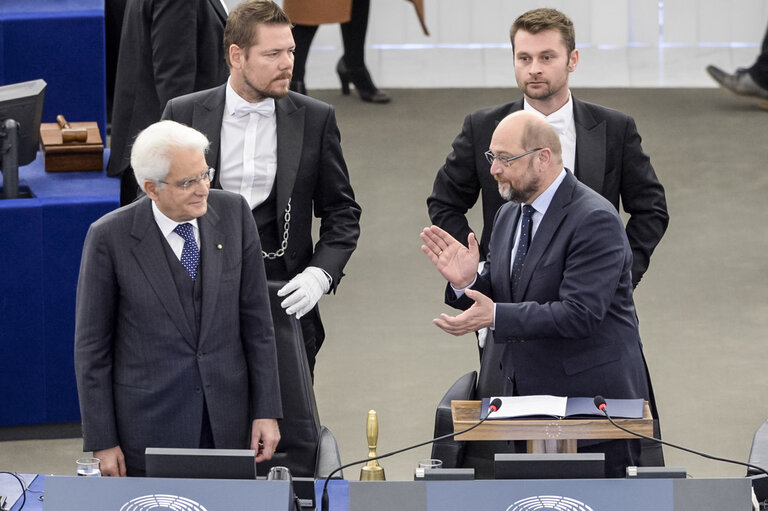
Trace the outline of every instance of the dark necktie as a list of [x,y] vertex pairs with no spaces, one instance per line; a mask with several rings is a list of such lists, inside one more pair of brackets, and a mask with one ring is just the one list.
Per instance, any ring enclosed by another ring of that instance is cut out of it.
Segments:
[[192,279],[195,279],[200,258],[200,253],[194,235],[193,226],[189,223],[181,223],[173,230],[184,239],[184,243],[181,255],[181,262],[189,274]]
[[511,278],[513,292],[518,284],[522,271],[524,260],[527,254],[532,234],[532,216],[535,211],[533,207],[527,204],[522,204],[522,220],[520,229],[519,240],[515,256],[512,267],[512,273]]

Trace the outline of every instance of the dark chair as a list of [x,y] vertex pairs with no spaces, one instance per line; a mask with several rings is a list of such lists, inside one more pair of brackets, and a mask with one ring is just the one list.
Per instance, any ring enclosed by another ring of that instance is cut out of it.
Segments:
[[276,340],[280,387],[283,409],[283,417],[279,422],[281,437],[277,450],[271,460],[258,464],[257,471],[258,476],[265,476],[272,466],[284,466],[289,468],[293,477],[323,478],[341,465],[337,442],[331,431],[321,425],[318,413],[300,324],[294,316],[288,316],[280,306],[281,298],[277,297],[277,292],[286,282],[270,281],[268,285]]
[[[451,408],[451,400],[479,400],[485,397],[504,395],[503,383],[504,379],[499,363],[503,346],[493,343],[492,333],[488,333],[479,373],[473,370],[459,378],[445,394],[437,407],[434,436],[440,436],[453,432]],[[515,442],[507,441],[476,441],[460,442],[449,439],[434,443],[431,458],[442,459],[444,468],[474,468],[476,479],[493,479],[493,459],[495,453],[515,453]]]
[[[436,413],[434,437],[445,435],[453,432],[451,400],[480,400],[485,397],[504,395],[504,377],[499,364],[504,346],[493,342],[492,333],[488,333],[479,373],[472,371],[459,378],[445,394],[438,405]],[[442,460],[445,468],[475,468],[476,479],[493,479],[493,461],[495,453],[511,453],[523,451],[525,443],[509,441],[472,441],[460,442],[449,439],[434,443],[431,457]],[[664,466],[661,444],[643,439],[640,466]],[[658,421],[654,421],[654,436],[660,438]]]

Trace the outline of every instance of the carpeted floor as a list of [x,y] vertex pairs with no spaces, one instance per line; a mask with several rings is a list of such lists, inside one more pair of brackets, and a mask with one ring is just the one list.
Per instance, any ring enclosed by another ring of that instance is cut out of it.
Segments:
[[[768,416],[762,400],[768,381],[765,367],[768,327],[768,213],[764,198],[768,190],[766,130],[768,114],[754,102],[737,98],[716,89],[574,89],[574,96],[621,110],[635,117],[646,150],[666,190],[671,219],[669,228],[635,294],[643,341],[659,404],[664,439],[716,455],[747,460],[753,433]],[[362,104],[355,96],[343,97],[339,91],[310,91],[311,95],[335,105],[352,182],[363,210],[361,240],[336,295],[324,297],[320,303],[328,337],[316,364],[316,393],[322,421],[337,435],[345,462],[366,457],[365,421],[369,408],[379,412],[379,453],[431,438],[435,405],[455,378],[478,366],[474,337],[451,338],[432,325],[430,320],[447,309],[442,303],[443,281],[420,250],[419,233],[428,223],[425,202],[436,172],[444,160],[466,114],[477,108],[518,99],[517,89],[395,89],[391,105]],[[0,442],[0,469],[71,474],[80,447],[78,439]],[[664,448],[668,466],[685,466],[693,476],[742,476],[745,469],[706,460]],[[388,479],[410,480],[418,460],[429,456],[428,447],[381,461]],[[480,213],[475,211],[471,223],[479,229]],[[345,474],[356,479],[356,469]]]

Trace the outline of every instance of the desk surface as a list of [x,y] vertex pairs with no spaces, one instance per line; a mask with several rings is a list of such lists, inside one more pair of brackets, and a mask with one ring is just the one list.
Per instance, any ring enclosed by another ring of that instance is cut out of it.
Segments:
[[[596,418],[594,419],[521,419],[517,420],[497,419],[488,420],[481,425],[469,432],[455,437],[456,440],[502,440],[599,439],[632,438],[633,436],[611,425],[607,419]],[[481,401],[451,401],[454,431],[459,431],[470,427],[480,421]],[[644,403],[643,419],[615,419],[617,423],[629,429],[648,436],[653,436],[653,421],[647,401]]]
[[[120,182],[119,178],[107,177],[104,171],[79,172],[59,172],[55,173],[45,172],[43,158],[39,151],[36,160],[29,165],[19,168],[19,183],[20,187],[28,186],[34,195],[34,199],[14,199],[0,200],[0,207],[12,208],[23,207],[25,203],[39,199],[64,198],[78,198],[97,197],[103,201],[114,201],[119,203],[119,196]],[[104,159],[105,165],[108,158],[109,151],[105,150]],[[2,176],[0,172],[0,186],[2,183]]]

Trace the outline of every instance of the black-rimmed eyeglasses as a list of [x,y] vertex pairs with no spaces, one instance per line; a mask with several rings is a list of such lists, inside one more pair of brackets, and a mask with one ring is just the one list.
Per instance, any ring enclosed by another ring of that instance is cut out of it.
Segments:
[[516,160],[540,150],[544,148],[539,147],[528,151],[518,155],[510,156],[502,156],[493,154],[490,150],[485,152],[484,154],[488,162],[492,165],[494,160],[498,160],[504,167],[509,167],[512,161]]
[[179,182],[173,183],[162,180],[158,181],[165,184],[170,184],[183,190],[188,190],[194,185],[201,183],[208,184],[212,181],[215,169],[209,168],[201,174],[199,178],[187,178]]

